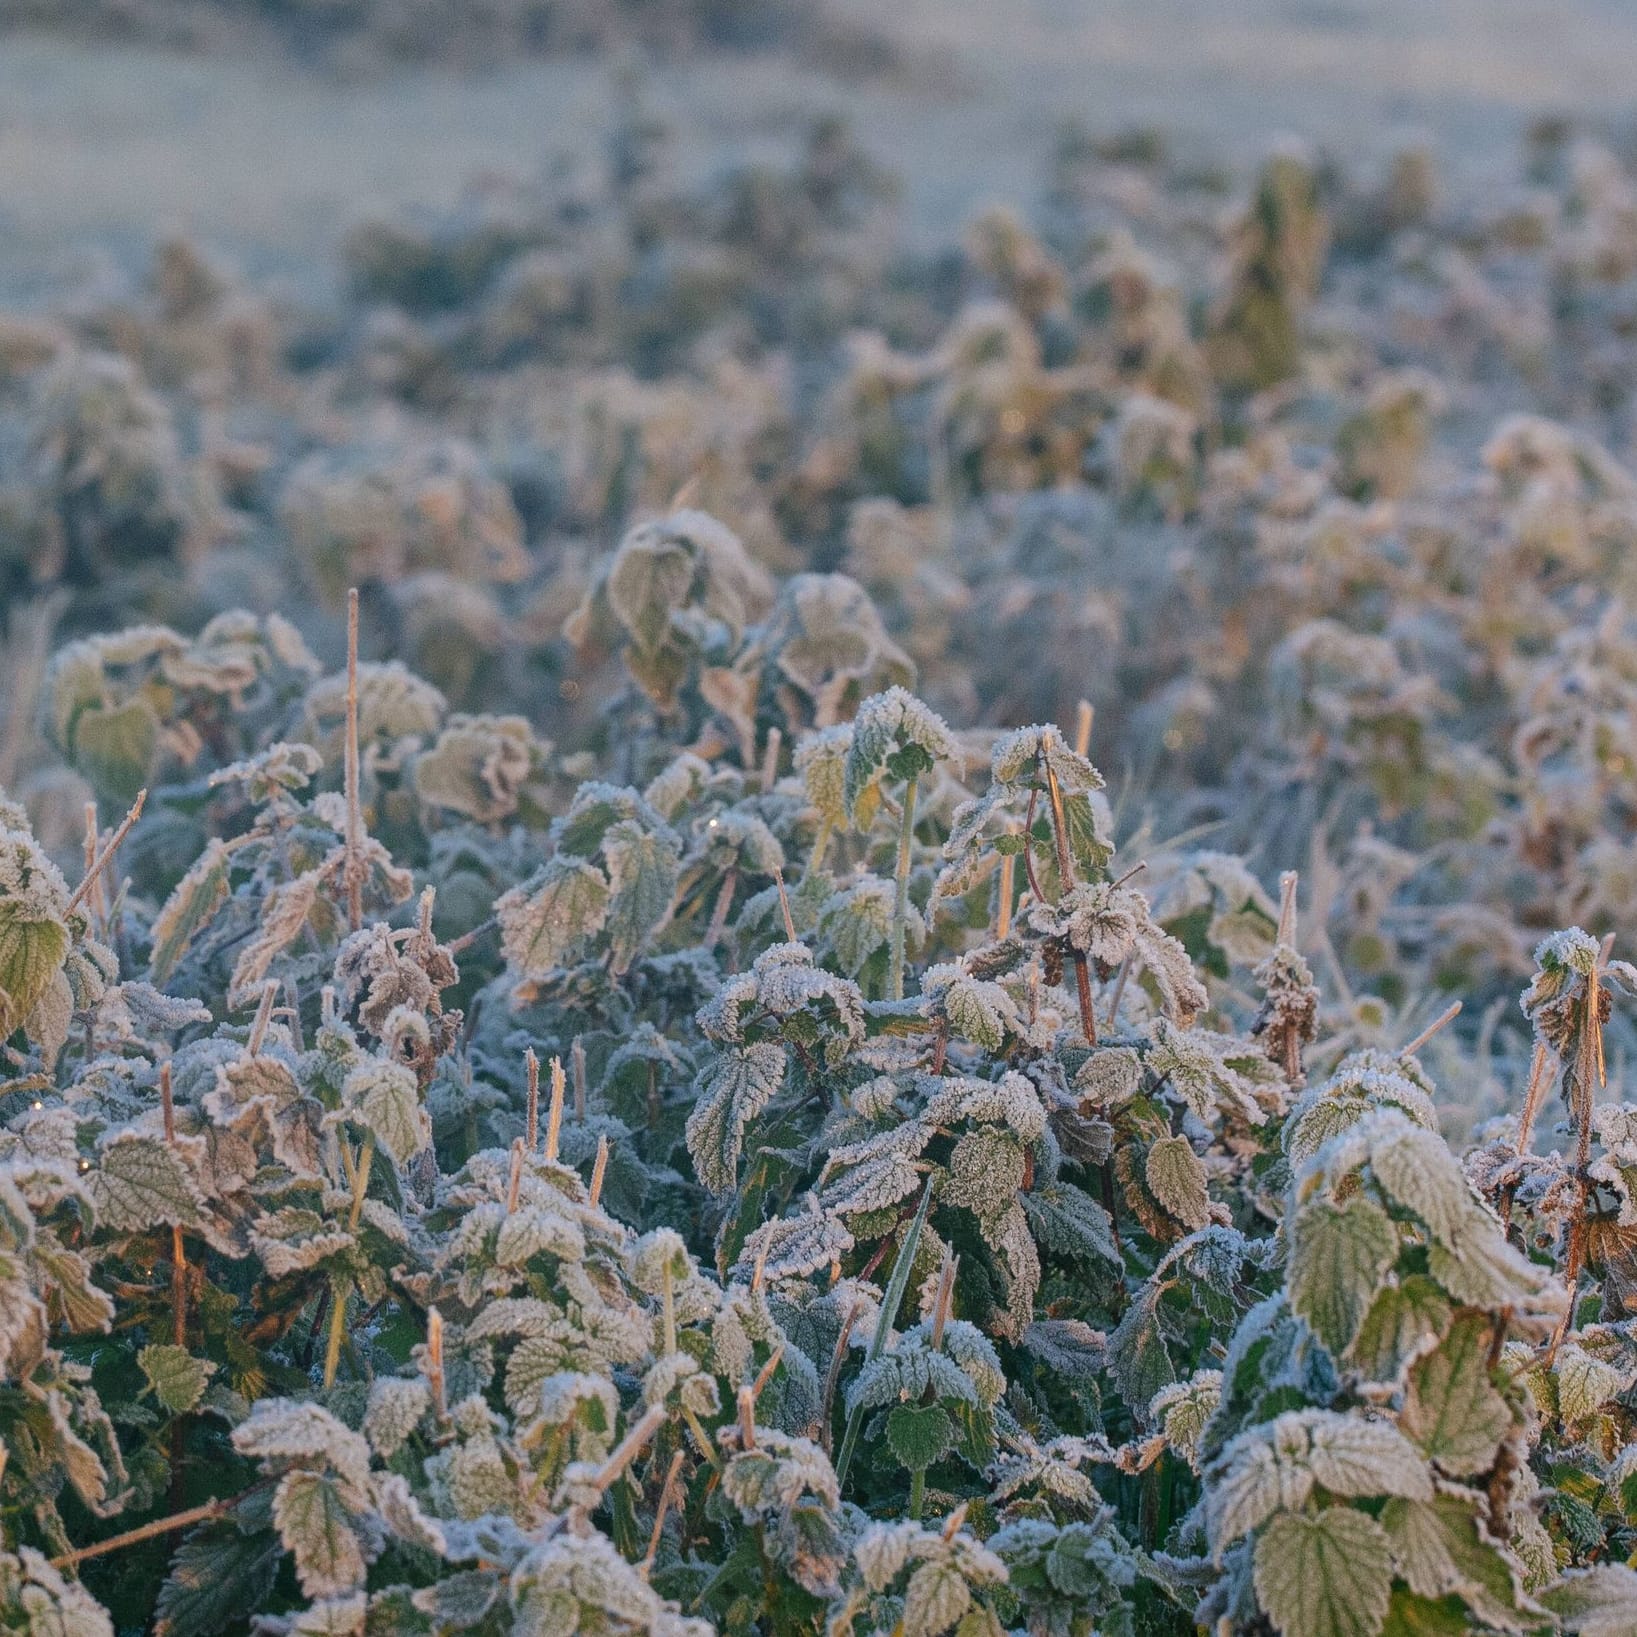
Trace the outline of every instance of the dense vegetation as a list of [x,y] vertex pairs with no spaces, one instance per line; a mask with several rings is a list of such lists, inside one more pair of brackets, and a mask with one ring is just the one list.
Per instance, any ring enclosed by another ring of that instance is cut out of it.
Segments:
[[1369,187],[1280,152],[1237,199],[1147,138],[1063,143],[1039,233],[997,211],[947,254],[912,258],[890,233],[891,180],[826,125],[790,173],[748,171],[700,194],[668,186],[638,101],[603,175],[487,195],[450,219],[372,225],[353,239],[344,311],[296,312],[171,244],[141,290],[0,330],[0,566],[8,596],[0,849],[0,1630],[34,1633],[806,1633],[845,1637],[1630,1633],[1637,1625],[1637,1103],[1620,1102],[1637,971],[1617,956],[1637,903],[1629,580],[1637,484],[1605,445],[1627,438],[1637,193],[1612,155],[1541,131],[1529,191],[1482,212],[1438,203],[1425,154]]

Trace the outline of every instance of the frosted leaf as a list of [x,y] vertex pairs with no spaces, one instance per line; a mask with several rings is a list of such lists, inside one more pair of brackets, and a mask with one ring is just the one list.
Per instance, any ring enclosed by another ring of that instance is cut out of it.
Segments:
[[1203,1227],[1209,1219],[1209,1199],[1204,1166],[1186,1137],[1179,1135],[1157,1139],[1150,1147],[1145,1164],[1145,1176],[1149,1190],[1168,1214],[1191,1230]]
[[855,1560],[867,1586],[876,1591],[881,1591],[891,1584],[916,1556],[923,1555],[934,1539],[915,1522],[906,1520],[890,1523],[870,1523],[855,1543]]
[[1101,1109],[1118,1109],[1135,1094],[1143,1079],[1143,1063],[1138,1053],[1130,1047],[1099,1047],[1089,1053],[1075,1073],[1073,1085],[1078,1093]]
[[821,822],[836,830],[845,830],[850,822],[845,791],[845,770],[852,739],[851,723],[842,723],[804,735],[796,747],[794,762],[803,779],[808,800],[818,812]]
[[1297,1511],[1305,1504],[1316,1482],[1337,1496],[1394,1495],[1426,1500],[1432,1496],[1432,1481],[1424,1460],[1405,1436],[1390,1423],[1316,1410],[1286,1412],[1267,1425],[1242,1432],[1223,1450],[1207,1483],[1206,1512],[1213,1549],[1219,1555],[1240,1536],[1257,1528],[1277,1511]]
[[1494,1330],[1488,1320],[1478,1313],[1459,1316],[1439,1347],[1412,1368],[1400,1418],[1402,1427],[1444,1471],[1454,1476],[1471,1476],[1490,1470],[1497,1450],[1514,1425],[1511,1409],[1492,1383],[1488,1360]]
[[1379,1519],[1390,1537],[1398,1573],[1416,1595],[1433,1599],[1459,1595],[1478,1619],[1504,1630],[1518,1630],[1531,1623],[1519,1615],[1533,1608],[1523,1596],[1516,1562],[1492,1538],[1474,1514],[1470,1491],[1450,1489],[1426,1501],[1394,1498],[1383,1509]]
[[734,1188],[747,1127],[772,1101],[783,1082],[786,1065],[784,1047],[765,1043],[747,1046],[719,1057],[696,1081],[696,1102],[686,1121],[686,1141],[700,1181],[714,1193],[727,1193]]
[[228,988],[228,1004],[232,1008],[259,1000],[263,984],[275,960],[294,943],[317,912],[325,873],[315,868],[271,888],[264,899],[259,929],[239,954]]
[[647,940],[669,920],[680,873],[680,845],[669,830],[648,830],[632,820],[621,820],[608,828],[602,843],[611,885],[606,924],[614,958],[612,970],[617,974],[626,971]]
[[149,1389],[161,1405],[173,1415],[183,1414],[195,1407],[203,1395],[210,1376],[215,1373],[216,1364],[189,1354],[185,1348],[169,1344],[150,1343],[138,1352],[137,1361],[147,1380]]
[[945,722],[904,688],[896,686],[865,700],[855,713],[844,771],[844,800],[849,815],[856,811],[861,794],[884,769],[896,779],[905,780],[929,772],[938,762],[958,759],[958,747]]
[[404,1477],[397,1473],[379,1473],[372,1476],[370,1488],[374,1509],[393,1536],[407,1544],[440,1557],[446,1553],[447,1545],[443,1530],[438,1523],[424,1513]]
[[412,775],[416,794],[429,806],[466,816],[481,824],[492,824],[518,811],[519,797],[544,752],[525,717],[456,714],[448,721],[432,747],[416,759]]
[[931,1128],[916,1121],[907,1121],[864,1140],[832,1150],[829,1163],[830,1178],[820,1195],[825,1211],[837,1215],[875,1211],[897,1203],[921,1187],[920,1154],[932,1135]]
[[155,919],[150,933],[152,946],[151,975],[155,983],[163,984],[173,972],[192,942],[228,901],[230,858],[228,847],[219,839],[211,838],[204,851],[176,885]]
[[634,1285],[648,1294],[657,1296],[664,1290],[667,1278],[678,1283],[688,1278],[692,1271],[692,1261],[681,1235],[673,1229],[660,1227],[642,1236],[632,1247],[627,1256],[627,1266]]
[[279,1277],[312,1268],[349,1250],[356,1242],[355,1235],[318,1212],[300,1207],[283,1207],[254,1220],[249,1230],[250,1242],[269,1274]]
[[736,1267],[739,1272],[747,1272],[765,1255],[764,1276],[770,1280],[804,1277],[838,1262],[854,1246],[855,1240],[842,1220],[814,1209],[785,1218],[769,1220],[748,1236]]
[[1275,1520],[1257,1541],[1254,1557],[1254,1578],[1257,1600],[1282,1637],[1375,1637],[1385,1621],[1391,1593],[1392,1563],[1388,1540],[1380,1525],[1362,1513],[1335,1507],[1314,1517],[1287,1514]]
[[232,1445],[243,1456],[265,1462],[271,1471],[288,1464],[307,1464],[330,1467],[348,1482],[361,1485],[367,1481],[371,1455],[366,1441],[317,1404],[284,1399],[257,1400],[248,1418],[232,1431]]
[[1452,1310],[1436,1283],[1423,1275],[1413,1275],[1379,1292],[1364,1316],[1351,1345],[1350,1358],[1370,1381],[1397,1382],[1412,1361],[1435,1346],[1447,1328]]
[[119,1232],[145,1232],[162,1223],[194,1228],[201,1222],[201,1202],[197,1185],[175,1148],[158,1138],[131,1131],[117,1133],[102,1148],[98,1163],[85,1179],[102,1223]]
[[294,1556],[297,1575],[304,1593],[311,1598],[345,1592],[362,1583],[366,1572],[365,1557],[349,1511],[334,1480],[314,1471],[296,1470],[285,1474],[274,1493],[273,1519],[285,1548]]
[[104,1607],[76,1580],[66,1580],[42,1553],[21,1545],[15,1558],[0,1550],[0,1613],[10,1622],[15,1613],[24,1623],[16,1628],[32,1637],[114,1637],[115,1628]]
[[1631,1375],[1594,1356],[1570,1341],[1560,1348],[1555,1365],[1560,1411],[1566,1423],[1581,1421],[1596,1413],[1606,1403],[1631,1385]]
[[1109,967],[1119,967],[1128,957],[1153,982],[1166,1015],[1186,1028],[1209,1002],[1184,946],[1153,921],[1146,898],[1133,889],[1105,883],[1080,883],[1053,905],[1036,905],[1030,912],[1030,923],[1046,935],[1065,939],[1075,950]]
[[725,980],[714,999],[697,1013],[697,1022],[705,1036],[720,1043],[738,1043],[743,1037],[745,1016],[759,1007],[782,1019],[825,1001],[831,1005],[843,1036],[832,1044],[838,1054],[862,1043],[865,1031],[863,998],[856,985],[816,966],[811,951],[801,944],[779,944],[764,951],[755,961],[750,972]]
[[980,1403],[987,1409],[999,1402],[1006,1389],[1006,1379],[994,1346],[984,1334],[973,1325],[963,1320],[953,1319],[947,1322],[943,1340],[944,1352],[955,1361],[973,1383]]
[[1293,1310],[1305,1318],[1328,1348],[1339,1355],[1349,1348],[1379,1287],[1396,1260],[1399,1248],[1399,1232],[1385,1211],[1364,1196],[1356,1196],[1337,1208],[1321,1198],[1303,1205],[1290,1221],[1287,1285]]
[[963,1120],[1003,1125],[1025,1143],[1038,1142],[1046,1128],[1046,1112],[1035,1085],[1015,1071],[1006,1071],[998,1082],[963,1078],[932,1079],[927,1083],[934,1088],[920,1116],[930,1124],[950,1125]]
[[939,1190],[946,1203],[963,1206],[972,1211],[983,1223],[998,1217],[1016,1197],[1024,1179],[1025,1157],[1019,1142],[1006,1131],[982,1127],[960,1138],[950,1156],[948,1173]]
[[938,1637],[955,1625],[971,1604],[971,1591],[964,1578],[953,1564],[933,1561],[921,1564],[912,1575],[906,1590],[902,1624],[904,1637]]
[[1569,1570],[1560,1580],[1539,1594],[1539,1600],[1560,1618],[1564,1630],[1582,1637],[1624,1637],[1637,1627],[1637,1572],[1626,1564],[1604,1563],[1585,1569]]
[[373,1134],[380,1147],[401,1167],[431,1141],[431,1123],[421,1100],[418,1082],[413,1071],[403,1064],[370,1058],[348,1073],[342,1088],[343,1105],[355,1121]]
[[[847,977],[855,978],[871,957],[888,946],[894,910],[895,883],[885,878],[861,872],[830,894],[819,917],[819,930],[833,950],[835,961]],[[906,933],[911,952],[918,950],[925,939],[925,923],[918,909],[911,903],[907,910]]]
[[1034,781],[1040,759],[1045,758],[1066,796],[1102,789],[1103,780],[1091,763],[1073,751],[1056,727],[1036,725],[1017,729],[997,739],[991,751],[991,776],[998,785],[1027,789]]
[[382,1459],[390,1459],[407,1440],[431,1407],[431,1391],[425,1379],[419,1376],[400,1377],[378,1376],[371,1385],[363,1423],[363,1431],[371,1446]]
[[1149,1404],[1149,1420],[1160,1426],[1168,1445],[1183,1458],[1197,1475],[1200,1471],[1199,1448],[1204,1429],[1220,1402],[1222,1378],[1219,1370],[1198,1371],[1186,1382],[1174,1383],[1160,1390]]
[[901,1336],[898,1344],[865,1365],[846,1393],[849,1410],[861,1405],[869,1409],[897,1401],[916,1402],[929,1391],[932,1398],[978,1403],[977,1389],[965,1371],[951,1358],[930,1348],[926,1337],[916,1330]]
[[599,932],[607,919],[611,887],[601,871],[582,859],[558,854],[528,883],[511,889],[495,901],[495,912],[501,928],[502,948],[509,966],[522,978],[538,981],[552,975],[583,940]]

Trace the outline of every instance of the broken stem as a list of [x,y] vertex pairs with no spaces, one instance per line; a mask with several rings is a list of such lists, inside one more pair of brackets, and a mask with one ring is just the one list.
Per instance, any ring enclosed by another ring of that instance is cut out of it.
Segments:
[[80,907],[112,860],[122,842],[140,816],[145,804],[147,792],[144,788],[138,794],[135,801],[117,830],[88,866],[85,876],[69,900],[64,913],[65,917],[70,916]]
[[357,588],[348,591],[347,622],[347,677],[344,760],[345,832],[345,857],[343,880],[346,889],[350,930],[356,931],[363,925],[362,894],[364,874],[362,855],[362,822],[359,755],[358,638],[359,598]]

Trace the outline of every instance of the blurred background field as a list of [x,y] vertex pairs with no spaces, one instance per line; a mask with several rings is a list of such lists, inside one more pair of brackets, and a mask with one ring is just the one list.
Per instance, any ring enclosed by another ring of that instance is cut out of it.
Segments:
[[[653,105],[673,123],[679,163],[695,173],[789,149],[805,119],[843,111],[868,149],[904,176],[909,222],[923,234],[951,233],[988,199],[1026,200],[1038,189],[1043,155],[1065,119],[1102,131],[1151,123],[1200,153],[1246,160],[1280,131],[1299,134],[1359,160],[1380,156],[1408,130],[1423,133],[1461,176],[1489,180],[1507,171],[1525,118],[1566,111],[1622,124],[1637,80],[1637,13],[1619,0],[1441,0],[902,0],[892,5],[826,0],[824,37],[789,45],[787,25],[757,26],[757,5],[725,6],[716,37],[683,52],[653,51],[648,69]],[[565,157],[593,157],[611,127],[611,78],[641,29],[612,26],[605,46],[520,57],[440,15],[397,41],[322,20],[360,8],[287,6],[296,22],[251,27],[244,6],[156,0],[149,6],[7,0],[0,16],[0,289],[42,303],[93,274],[100,254],[135,255],[162,229],[195,232],[259,269],[314,288],[332,276],[337,237],[360,216],[396,206],[446,203],[483,172],[528,175]]]

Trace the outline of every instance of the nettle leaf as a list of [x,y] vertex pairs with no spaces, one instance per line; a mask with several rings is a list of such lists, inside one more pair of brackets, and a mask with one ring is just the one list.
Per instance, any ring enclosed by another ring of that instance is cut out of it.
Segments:
[[1587,1352],[1577,1344],[1569,1343],[1560,1348],[1555,1366],[1560,1412],[1566,1422],[1577,1422],[1592,1416],[1607,1402],[1630,1385],[1630,1375]]
[[70,937],[67,927],[59,920],[27,918],[20,904],[0,900],[0,1039],[10,1034],[28,1017],[60,971],[68,953]]
[[1086,1263],[1101,1262],[1118,1268],[1123,1262],[1113,1238],[1109,1217],[1103,1206],[1073,1184],[1060,1181],[1040,1184],[1019,1196],[1032,1230],[1043,1249]]
[[1415,1594],[1430,1600],[1458,1595],[1477,1618],[1505,1630],[1518,1629],[1531,1623],[1518,1617],[1526,1608],[1515,1562],[1500,1548],[1474,1513],[1471,1492],[1453,1491],[1422,1500],[1395,1497],[1384,1506],[1379,1518],[1390,1537],[1399,1574]]
[[922,1563],[911,1577],[906,1589],[902,1625],[904,1637],[938,1637],[955,1625],[972,1603],[971,1589],[953,1562],[936,1560]]
[[938,1405],[917,1406],[901,1404],[887,1416],[886,1434],[889,1445],[900,1464],[912,1471],[923,1470],[935,1464],[947,1454],[955,1443],[955,1427],[948,1413]]
[[1392,1556],[1387,1534],[1373,1518],[1347,1508],[1333,1508],[1313,1517],[1285,1512],[1268,1525],[1255,1545],[1254,1582],[1258,1602],[1283,1637],[1376,1637],[1385,1622],[1392,1586]]
[[103,1146],[97,1165],[85,1179],[102,1223],[119,1232],[144,1232],[164,1223],[192,1227],[200,1221],[200,1199],[194,1181],[176,1150],[155,1137],[128,1131],[117,1134]]
[[1426,1500],[1433,1494],[1431,1476],[1420,1454],[1398,1429],[1385,1421],[1364,1421],[1335,1412],[1290,1411],[1266,1425],[1246,1430],[1229,1443],[1212,1469],[1206,1500],[1206,1515],[1212,1545],[1217,1554],[1278,1512],[1297,1511],[1305,1505],[1317,1484],[1336,1495],[1351,1497],[1393,1495]]
[[151,930],[152,952],[150,975],[154,984],[163,985],[174,972],[190,945],[227,902],[230,894],[231,853],[222,841],[212,837],[204,851],[177,884],[156,917]]
[[1341,1354],[1350,1346],[1381,1283],[1395,1261],[1399,1246],[1398,1231],[1384,1210],[1360,1194],[1339,1207],[1319,1198],[1298,1210],[1291,1224],[1287,1282],[1292,1308],[1306,1320],[1333,1353]]
[[734,1188],[746,1130],[779,1091],[787,1066],[783,1047],[762,1042],[720,1056],[701,1076],[696,1104],[687,1119],[685,1131],[688,1148],[701,1182],[714,1193],[728,1193]]
[[495,912],[501,928],[503,952],[509,966],[522,978],[538,981],[552,975],[583,940],[599,932],[607,919],[611,890],[604,874],[586,860],[561,854],[550,860],[532,882],[505,892],[495,903]]
[[1539,1594],[1539,1601],[1559,1617],[1565,1630],[1581,1637],[1627,1637],[1637,1626],[1637,1572],[1626,1564],[1602,1563],[1587,1569],[1571,1571]]
[[1415,1274],[1378,1293],[1363,1319],[1352,1342],[1350,1358],[1369,1380],[1396,1382],[1410,1363],[1437,1343],[1449,1325],[1452,1310],[1440,1287],[1426,1275]]
[[623,820],[611,826],[602,840],[613,890],[607,912],[607,930],[612,944],[614,973],[624,973],[648,938],[669,919],[680,874],[681,849],[677,838],[667,832],[650,832],[633,820]]
[[1491,1382],[1488,1357],[1494,1335],[1491,1323],[1481,1314],[1461,1315],[1437,1349],[1412,1368],[1400,1421],[1404,1429],[1442,1469],[1457,1477],[1489,1471],[1500,1444],[1514,1425],[1510,1407]]
[[1205,1226],[1210,1219],[1207,1179],[1203,1164],[1186,1137],[1179,1135],[1157,1139],[1149,1148],[1145,1168],[1147,1185],[1157,1202],[1171,1215],[1192,1231]]
[[368,1059],[349,1072],[342,1086],[343,1105],[357,1122],[373,1134],[379,1146],[400,1166],[405,1164],[431,1140],[431,1122],[421,1101],[419,1085],[414,1072],[405,1065],[378,1059]]
[[306,1596],[316,1598],[344,1593],[362,1584],[366,1570],[365,1555],[337,1481],[323,1474],[298,1469],[285,1474],[274,1493],[273,1518],[283,1545],[294,1556],[297,1575]]
[[1142,1416],[1158,1391],[1179,1377],[1159,1325],[1158,1308],[1161,1293],[1157,1286],[1149,1285],[1131,1301],[1107,1344],[1107,1365],[1123,1400],[1134,1412]]
[[185,1414],[197,1405],[216,1366],[213,1362],[194,1357],[183,1347],[171,1344],[150,1344],[139,1350],[137,1361],[148,1381],[149,1388],[161,1404],[173,1414]]
[[843,792],[848,814],[856,814],[861,797],[883,770],[900,780],[920,777],[939,762],[954,759],[957,753],[956,743],[946,724],[932,710],[902,687],[896,686],[863,701],[855,715],[844,769]]
[[158,1595],[154,1637],[212,1637],[229,1627],[249,1610],[260,1609],[274,1582],[284,1549],[275,1535],[265,1531],[243,1532],[229,1524],[208,1528],[189,1535],[177,1550],[168,1576]]

